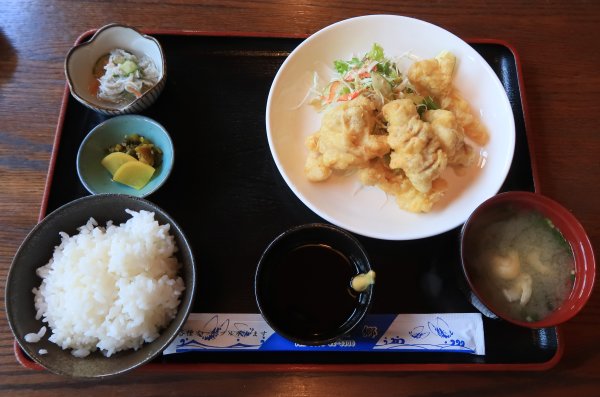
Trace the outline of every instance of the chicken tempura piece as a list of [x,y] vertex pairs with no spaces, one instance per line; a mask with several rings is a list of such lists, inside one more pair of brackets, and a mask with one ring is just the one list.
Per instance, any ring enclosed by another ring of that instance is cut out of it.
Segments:
[[442,98],[448,95],[452,89],[452,82],[456,61],[456,57],[448,51],[444,51],[434,58],[418,61],[412,64],[407,72],[408,79],[420,95],[425,96],[431,96],[435,98]]
[[376,119],[376,105],[363,95],[329,110],[324,116],[319,131],[308,137],[306,141],[306,145],[309,151],[304,170],[308,179],[312,181],[323,181],[330,177],[334,170],[341,171],[352,169],[365,165],[371,159],[385,155],[390,151],[386,135],[373,135]]
[[467,101],[454,89],[445,97],[440,100],[442,108],[452,111],[455,115],[459,123],[462,127],[466,136],[473,140],[477,144],[481,146],[485,145],[489,139],[489,135],[487,129],[476,115]]
[[471,146],[465,143],[464,138],[464,133],[454,114],[448,110],[429,110],[424,113],[423,119],[430,123],[433,131],[438,138],[448,158],[448,165],[453,166],[467,167],[473,165],[476,159],[476,154]]
[[421,192],[426,193],[431,190],[433,181],[438,178],[447,166],[448,159],[437,136],[433,131],[430,124],[421,120],[414,103],[409,99],[400,99],[389,102],[382,109],[383,116],[388,123],[388,143],[392,151],[389,166],[393,169],[402,169],[415,188]]
[[371,161],[367,167],[360,170],[359,175],[361,182],[365,185],[370,185],[378,187],[388,194],[395,196],[397,204],[400,208],[417,213],[430,211],[435,203],[440,200],[443,196],[447,187],[446,181],[440,178],[433,181],[431,189],[426,193],[421,192],[415,188],[402,170],[391,170],[383,158],[379,158]]
[[486,144],[489,138],[487,130],[473,111],[468,103],[453,86],[452,81],[457,58],[450,52],[444,51],[434,58],[418,61],[411,65],[407,73],[408,79],[420,96],[430,96],[436,99],[443,109],[452,111],[455,115],[465,134],[476,143],[482,146]]

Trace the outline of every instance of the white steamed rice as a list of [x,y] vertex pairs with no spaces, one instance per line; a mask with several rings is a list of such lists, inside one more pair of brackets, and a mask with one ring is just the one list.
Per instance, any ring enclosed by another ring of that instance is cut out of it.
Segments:
[[40,330],[36,333],[29,333],[24,336],[25,341],[29,343],[36,343],[40,341],[41,339],[45,334],[47,330],[46,326],[42,326]]
[[177,249],[173,236],[169,234],[170,225],[159,225],[152,212],[126,210],[132,217],[125,223],[115,227],[110,220],[105,227],[100,227],[92,217],[73,237],[61,231],[61,244],[55,248],[54,253],[48,264],[37,269],[37,273],[43,280],[39,288],[32,289],[35,296],[36,318],[48,323],[52,333],[49,340],[64,349],[72,349],[73,356],[84,357],[99,348],[107,358],[118,351],[132,348],[137,349],[145,342],[151,342],[159,336],[159,332],[175,317],[182,292],[185,288],[183,280],[176,275],[180,266],[174,255]]

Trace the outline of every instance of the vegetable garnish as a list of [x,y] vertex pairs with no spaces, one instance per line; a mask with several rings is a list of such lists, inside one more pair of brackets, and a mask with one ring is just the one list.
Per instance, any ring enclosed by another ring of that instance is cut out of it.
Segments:
[[413,91],[408,85],[408,81],[401,72],[396,62],[386,57],[383,49],[380,45],[375,43],[369,52],[360,58],[355,56],[348,60],[335,60],[333,65],[337,74],[311,103],[320,110],[323,110],[331,104],[351,100],[362,94],[372,98],[382,105],[387,102],[398,98],[401,92],[408,93]]
[[434,100],[431,96],[428,96],[422,99],[424,100],[419,104],[417,106],[417,113],[418,111],[420,117],[423,117],[424,112],[428,110],[435,110],[440,109],[440,107]]

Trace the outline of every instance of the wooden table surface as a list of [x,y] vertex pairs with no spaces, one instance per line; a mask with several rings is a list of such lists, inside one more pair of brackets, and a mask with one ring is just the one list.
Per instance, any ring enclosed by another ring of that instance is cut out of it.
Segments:
[[[498,38],[511,43],[520,55],[529,117],[529,137],[538,169],[541,192],[563,204],[579,218],[596,248],[600,243],[600,126],[600,72],[600,1],[483,1],[475,0],[453,1],[316,1],[164,0],[160,1],[62,0],[1,0],[0,8],[0,291],[3,298],[7,273],[18,246],[36,222],[42,199],[65,83],[63,64],[66,52],[82,32],[114,21],[145,29],[232,31],[306,35],[341,19],[366,14],[382,13],[403,15],[423,19],[445,28],[464,38]],[[255,372],[165,373],[132,372],[123,376],[98,382],[85,382],[68,379],[45,372],[25,369],[16,362],[13,353],[13,337],[8,327],[3,299],[0,312],[0,395],[23,396],[61,395],[198,395],[295,396],[318,395],[483,395],[527,395],[531,396],[600,395],[600,350],[598,340],[600,321],[600,295],[596,290],[587,306],[577,317],[563,327],[565,350],[562,360],[551,370],[540,372],[463,372],[329,373],[307,372],[268,373]]]

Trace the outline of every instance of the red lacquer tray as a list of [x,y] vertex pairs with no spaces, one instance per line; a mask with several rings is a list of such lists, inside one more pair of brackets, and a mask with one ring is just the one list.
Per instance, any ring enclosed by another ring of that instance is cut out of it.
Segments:
[[[166,56],[168,75],[166,87],[157,102],[143,113],[164,125],[170,133],[175,145],[176,163],[170,178],[162,188],[147,198],[167,211],[185,231],[196,257],[199,284],[194,313],[258,313],[253,291],[253,278],[258,258],[271,239],[289,227],[310,222],[325,222],[301,203],[281,178],[269,151],[264,120],[266,100],[272,80],[285,58],[304,38],[249,34],[149,31],[160,41]],[[457,353],[363,352],[306,352],[250,351],[238,352],[206,351],[163,356],[138,370],[149,371],[299,371],[526,370],[549,369],[561,359],[563,346],[558,328],[529,330],[484,316],[486,351],[484,356]],[[371,313],[450,313],[475,312],[460,272],[459,228],[441,235],[421,240],[394,242],[358,237],[378,266],[378,278],[389,280],[411,280],[400,288],[394,283],[379,283]],[[84,107],[71,97],[66,88],[58,125],[40,217],[74,199],[88,194],[77,178],[75,166],[77,149],[89,130],[107,118]],[[536,174],[527,137],[526,111],[519,59],[513,48],[499,40],[468,40],[470,44],[486,59],[500,79],[509,97],[515,118],[517,136],[514,160],[502,190],[537,190]],[[14,343],[17,360],[27,368],[40,369],[19,347]],[[407,266],[398,266],[394,261],[400,251]],[[77,42],[88,40],[93,32],[85,32]]]

